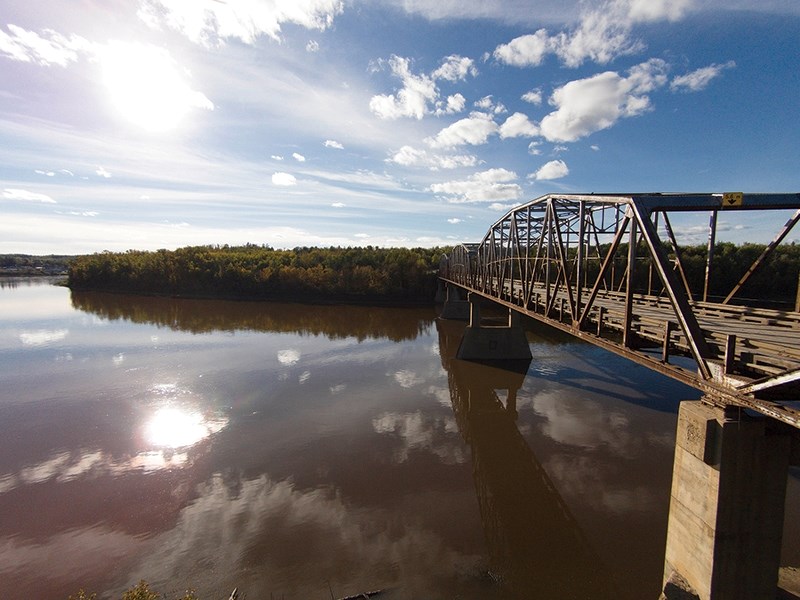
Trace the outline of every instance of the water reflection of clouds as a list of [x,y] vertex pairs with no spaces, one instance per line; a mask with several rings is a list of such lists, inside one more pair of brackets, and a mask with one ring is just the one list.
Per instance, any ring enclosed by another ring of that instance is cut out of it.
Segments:
[[625,414],[612,410],[598,402],[583,397],[575,398],[566,393],[557,391],[540,391],[533,396],[531,403],[533,411],[545,420],[541,427],[542,432],[551,439],[561,444],[586,448],[592,448],[603,445],[613,448],[621,454],[627,454],[632,436],[628,425],[629,421]]
[[436,456],[445,464],[460,464],[467,461],[467,456],[454,416],[437,417],[430,414],[423,414],[420,410],[412,413],[395,413],[387,412],[372,420],[374,432],[381,434],[391,434],[395,436],[402,442],[402,446],[394,451],[394,460],[398,463],[406,462],[409,458],[412,451],[426,451]]
[[452,407],[451,393],[449,388],[441,387],[437,387],[432,385],[427,388],[427,395],[434,397],[441,406],[448,408]]
[[290,366],[295,364],[300,361],[301,355],[300,351],[293,349],[287,349],[278,351],[277,356],[279,363],[286,366]]
[[27,346],[34,346],[34,347],[50,345],[61,341],[65,339],[69,333],[69,329],[55,329],[51,330],[45,329],[39,329],[20,333],[19,338],[22,343]]
[[150,473],[156,471],[190,466],[189,454],[164,450],[151,450],[140,452],[128,457],[116,458],[100,450],[94,449],[84,449],[72,452],[60,451],[39,463],[27,466],[16,473],[6,473],[0,477],[0,494],[6,493],[23,486],[41,484],[49,482],[65,483],[84,478],[121,475],[132,472]]
[[394,373],[393,378],[401,387],[408,389],[420,384],[424,382],[424,379],[415,372],[410,370],[401,370]]
[[590,456],[578,456],[563,454],[556,454],[548,458],[545,466],[548,473],[556,482],[560,494],[565,497],[578,498],[584,504],[619,515],[634,513],[648,514],[656,510],[658,502],[663,499],[649,480],[638,484],[630,481],[620,480],[597,460]]
[[396,513],[349,506],[340,494],[329,488],[299,490],[290,480],[274,481],[265,475],[252,480],[236,481],[235,493],[221,475],[216,475],[201,487],[199,497],[182,511],[176,527],[152,539],[152,550],[127,576],[130,581],[145,578],[155,585],[177,581],[191,581],[200,589],[246,589],[249,596],[261,598],[288,593],[293,597],[313,598],[328,594],[329,586],[338,591],[345,586],[353,591],[402,584],[405,589],[417,590],[415,597],[432,597],[428,587],[432,570],[450,575],[474,569],[481,559],[452,548],[437,534],[421,524],[416,517],[405,517]]
[[[131,555],[142,542],[133,536],[120,531],[113,530],[104,525],[71,530],[49,536],[45,543],[27,542],[20,537],[0,538],[0,576],[6,574],[30,580],[45,580],[53,582],[74,582],[76,572],[89,579],[100,576],[111,567],[118,565]],[[63,589],[64,594],[77,590]]]

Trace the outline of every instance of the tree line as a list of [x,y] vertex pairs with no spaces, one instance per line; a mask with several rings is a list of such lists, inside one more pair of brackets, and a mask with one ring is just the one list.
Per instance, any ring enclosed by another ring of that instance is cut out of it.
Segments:
[[99,290],[179,296],[245,299],[280,299],[306,301],[354,301],[431,302],[435,294],[439,259],[448,249],[436,248],[382,248],[372,247],[346,248],[296,248],[292,250],[275,250],[267,246],[249,244],[245,246],[194,246],[174,250],[107,252],[77,257],[69,264],[68,287],[78,290]]
[[68,255],[48,255],[44,256],[38,255],[16,254],[0,254],[0,276],[7,275],[5,276],[52,275],[61,274],[67,272],[69,262],[76,257]]
[[[242,299],[280,299],[294,301],[430,302],[435,294],[439,260],[450,248],[390,248],[362,247],[296,248],[292,250],[275,250],[267,246],[249,244],[245,246],[195,246],[175,250],[106,252],[72,258],[69,266],[68,285],[76,290],[98,290],[178,296]],[[800,244],[779,245],[736,297],[794,304],[800,272]],[[724,298],[764,249],[763,244],[721,242],[715,245],[709,292],[711,301]],[[680,260],[694,297],[701,298],[704,289],[707,249],[705,245],[680,247]],[[649,269],[644,265],[636,270],[636,288],[644,292],[649,278]],[[624,243],[616,253],[622,263],[627,252]],[[643,258],[648,253],[643,246],[637,254]],[[620,268],[614,286],[622,284]],[[676,255],[665,248],[673,262]],[[600,268],[598,264],[590,266],[590,270]],[[651,292],[658,293],[656,283]]]
[[[794,304],[797,294],[800,271],[800,245],[793,243],[777,246],[771,254],[750,277],[731,302],[742,300],[772,303]],[[720,301],[728,295],[767,247],[763,244],[746,243],[738,245],[728,242],[715,243],[709,278],[708,301]],[[679,249],[680,263],[694,299],[702,299],[705,284],[708,250],[706,245],[684,246]],[[638,291],[643,291],[648,287],[649,269],[637,267],[635,286]],[[679,277],[675,254],[670,248],[664,247]],[[621,244],[617,255],[623,262],[627,252],[627,245]],[[639,257],[648,256],[648,250],[642,245],[636,249]],[[653,286],[652,293],[657,293],[661,283]],[[645,258],[644,265],[649,265],[651,259]],[[658,275],[654,273],[652,279],[658,281]]]

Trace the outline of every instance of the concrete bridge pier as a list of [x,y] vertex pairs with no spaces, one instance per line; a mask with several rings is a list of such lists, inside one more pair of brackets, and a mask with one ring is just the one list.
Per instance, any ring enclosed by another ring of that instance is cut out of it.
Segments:
[[440,300],[444,302],[440,318],[445,319],[460,320],[465,321],[470,319],[470,303],[464,298],[465,292],[462,288],[449,283],[445,283],[443,290],[437,291],[436,300]]
[[738,600],[772,600],[776,599],[787,477],[792,451],[792,432],[772,420],[752,417],[735,408],[720,409],[698,401],[681,403],[679,410],[666,550],[663,599]]
[[506,325],[500,325],[486,326],[481,324],[481,311],[482,297],[476,294],[470,293],[468,299],[470,314],[469,326],[465,330],[456,358],[464,360],[531,360],[532,356],[522,323],[521,314],[512,309],[508,308],[508,321]]

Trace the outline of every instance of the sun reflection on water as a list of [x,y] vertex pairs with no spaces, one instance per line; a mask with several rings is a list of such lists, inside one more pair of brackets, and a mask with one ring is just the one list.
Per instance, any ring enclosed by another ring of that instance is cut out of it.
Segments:
[[210,435],[210,430],[204,422],[203,416],[197,412],[187,412],[177,408],[160,408],[152,417],[146,425],[146,439],[155,446],[173,448],[192,446]]
[[175,449],[192,446],[224,428],[227,424],[227,418],[209,419],[199,412],[175,407],[163,407],[156,411],[145,426],[145,438],[152,446]]

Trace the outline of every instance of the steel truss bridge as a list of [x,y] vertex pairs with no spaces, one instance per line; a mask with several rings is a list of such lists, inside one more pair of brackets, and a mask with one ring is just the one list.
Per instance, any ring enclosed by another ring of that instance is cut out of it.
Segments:
[[[547,195],[514,209],[491,226],[481,243],[460,245],[441,261],[440,279],[623,356],[703,391],[705,400],[721,407],[747,407],[800,429],[800,315],[797,304],[786,309],[766,308],[764,304],[740,298],[744,287],[800,219],[800,194],[711,193],[707,194],[667,194]],[[766,212],[788,209],[795,212],[751,265],[741,265],[741,277],[725,297],[709,297],[709,285],[713,278],[718,214],[746,210],[744,217],[757,219]],[[692,290],[670,217],[679,220],[678,213],[708,214],[708,239],[703,290]]]

